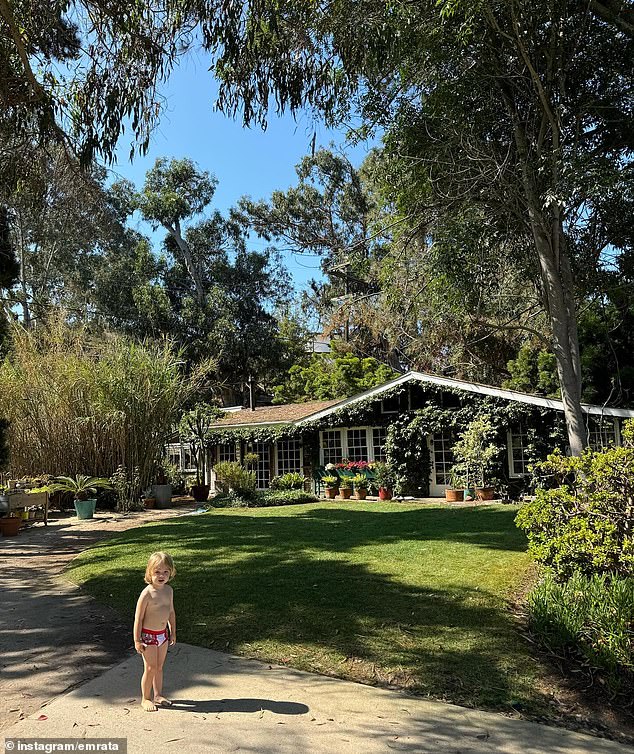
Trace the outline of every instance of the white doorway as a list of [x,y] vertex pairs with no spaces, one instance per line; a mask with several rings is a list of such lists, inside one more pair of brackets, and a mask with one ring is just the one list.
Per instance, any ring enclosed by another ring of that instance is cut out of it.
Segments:
[[441,432],[428,436],[428,444],[430,455],[431,464],[430,485],[430,496],[435,497],[444,497],[446,488],[450,486],[450,471],[454,462],[452,448],[454,442],[454,438],[450,432]]

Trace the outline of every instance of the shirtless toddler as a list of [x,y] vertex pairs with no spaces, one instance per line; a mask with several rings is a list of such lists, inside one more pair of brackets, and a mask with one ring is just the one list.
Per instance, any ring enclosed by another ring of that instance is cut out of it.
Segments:
[[176,620],[173,602],[173,590],[167,583],[175,576],[176,570],[171,556],[164,552],[157,552],[150,555],[145,574],[145,581],[148,585],[142,592],[137,603],[134,624],[134,642],[136,651],[143,656],[144,671],[141,681],[142,700],[141,705],[145,711],[157,711],[157,705],[170,705],[171,701],[162,695],[163,679],[163,666],[166,658],[168,646],[176,643]]

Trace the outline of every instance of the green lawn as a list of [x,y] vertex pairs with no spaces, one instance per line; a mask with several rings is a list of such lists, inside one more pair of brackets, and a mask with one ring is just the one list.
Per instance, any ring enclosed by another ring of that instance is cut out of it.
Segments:
[[112,605],[132,620],[136,598],[142,588],[146,559],[153,550],[164,549],[173,554],[178,571],[174,584],[179,640],[368,683],[389,684],[437,698],[485,708],[542,711],[543,699],[536,689],[538,668],[515,629],[505,603],[526,577],[530,565],[523,535],[514,527],[515,506],[493,505],[449,508],[442,505],[363,502],[330,502],[277,508],[215,510],[208,514],[180,518],[128,531],[82,554],[69,568],[69,576],[102,601]]

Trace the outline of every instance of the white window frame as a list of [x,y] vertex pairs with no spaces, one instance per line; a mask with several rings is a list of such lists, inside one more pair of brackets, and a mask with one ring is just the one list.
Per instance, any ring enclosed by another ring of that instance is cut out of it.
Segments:
[[[300,467],[297,473],[303,473],[304,465],[303,443],[300,439],[290,438],[287,440],[279,440],[274,443],[273,450],[273,460],[276,476],[281,476],[282,474],[279,467],[279,453],[278,455],[279,448],[278,443],[289,442],[297,442],[299,447],[299,458]],[[288,473],[287,471],[282,473]]]
[[[231,461],[234,462],[238,461],[239,455],[239,451],[238,444],[234,441],[235,442],[223,443],[218,443],[216,446],[216,451],[215,455],[217,459],[217,462]],[[233,444],[233,459],[220,459],[220,448],[224,446],[229,446]]]
[[373,431],[378,425],[370,426],[358,426],[339,428],[331,428],[320,431],[320,464],[325,466],[324,447],[324,432],[339,432],[342,452],[342,458],[348,458],[349,449],[348,448],[348,430],[364,430],[366,433],[366,445],[368,457],[368,462],[373,462],[376,460],[374,454]]
[[614,446],[621,446],[620,430],[618,421],[614,417],[595,415],[589,415],[588,418],[587,428],[588,436],[588,444],[595,450],[600,450],[605,447],[604,445],[596,446],[590,443],[590,437],[593,430],[590,422],[593,422],[600,426],[602,422],[605,428],[611,420],[614,434]]
[[[516,479],[521,479],[528,475],[528,471],[521,473],[515,473],[513,454],[513,437],[518,435],[524,438],[528,436],[526,432],[520,424],[520,432],[514,432],[512,427],[507,430],[507,454],[509,478]],[[524,445],[522,445],[522,452],[525,450]]]

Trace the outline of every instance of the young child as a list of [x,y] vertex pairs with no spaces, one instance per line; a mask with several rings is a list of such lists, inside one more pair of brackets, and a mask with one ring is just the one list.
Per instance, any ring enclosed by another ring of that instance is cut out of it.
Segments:
[[172,703],[162,695],[163,679],[163,666],[167,655],[168,645],[176,644],[176,620],[173,602],[173,591],[167,582],[173,579],[176,573],[172,557],[166,552],[155,552],[149,558],[145,574],[145,581],[148,585],[141,593],[136,606],[134,625],[134,642],[136,651],[143,657],[144,671],[141,682],[142,699],[141,704],[145,711],[157,711],[157,705],[168,705]]

